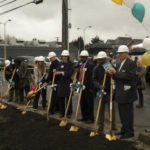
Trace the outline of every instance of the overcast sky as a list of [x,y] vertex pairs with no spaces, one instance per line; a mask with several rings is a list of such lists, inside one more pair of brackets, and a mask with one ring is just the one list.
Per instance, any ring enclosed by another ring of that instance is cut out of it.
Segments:
[[[132,15],[131,10],[125,6],[120,6],[114,3],[110,0],[70,0],[72,10],[70,19],[72,24],[72,28],[70,34],[70,41],[74,39],[83,34],[82,30],[77,30],[77,27],[83,28],[89,25],[93,28],[86,30],[86,44],[89,40],[97,35],[102,39],[106,40],[107,39],[113,39],[119,36],[130,36],[134,38],[143,38],[150,33],[150,0],[135,0],[136,2],[140,2],[144,5],[146,10],[146,14],[143,23],[139,23]],[[61,37],[61,20],[62,16],[61,12],[62,4],[62,0],[44,0],[43,4],[37,5],[32,4],[7,14],[7,15],[0,16],[0,22],[4,22],[8,19],[12,19],[12,22],[7,24],[7,33],[12,36],[13,35],[19,38],[27,40],[31,40],[35,38],[48,41],[52,41],[56,40],[56,37]],[[18,0],[18,1],[8,6],[4,7],[0,7],[0,12],[7,10],[16,6],[27,2],[32,0]],[[0,24],[0,34],[3,34],[3,28]]]

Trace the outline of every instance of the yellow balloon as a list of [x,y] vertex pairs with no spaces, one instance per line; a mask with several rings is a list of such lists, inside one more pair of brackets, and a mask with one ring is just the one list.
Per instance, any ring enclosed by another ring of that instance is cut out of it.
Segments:
[[142,60],[142,64],[146,66],[150,66],[150,52],[146,52],[142,57],[141,62]]
[[118,4],[118,5],[122,5],[123,1],[124,0],[111,0],[114,2]]

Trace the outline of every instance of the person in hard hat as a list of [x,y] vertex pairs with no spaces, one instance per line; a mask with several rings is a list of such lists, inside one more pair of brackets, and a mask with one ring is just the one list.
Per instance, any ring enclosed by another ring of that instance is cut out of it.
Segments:
[[[36,66],[34,68],[34,84],[39,88],[45,83],[46,71],[45,61],[45,57],[41,56],[39,56],[37,61],[38,61]],[[37,93],[33,102],[33,109],[36,111],[38,108],[38,104],[40,96],[41,93],[42,99],[42,106],[45,111],[47,101],[46,99],[46,95],[47,91],[46,87]]]
[[94,119],[94,93],[93,89],[92,78],[93,64],[88,60],[89,54],[87,50],[82,50],[80,54],[80,62],[79,69],[78,82],[82,82],[83,73],[83,69],[86,69],[84,81],[83,85],[84,83],[85,87],[85,90],[83,90],[81,98],[81,112],[82,118],[78,120],[81,121],[88,123],[93,123]]
[[38,58],[40,57],[37,56],[33,58],[35,59],[34,60],[35,64],[39,63],[38,62]]
[[16,100],[14,101],[21,103],[25,102],[24,101],[24,92],[27,96],[27,94],[30,90],[31,76],[31,75],[28,69],[28,65],[27,62],[25,62],[24,58],[18,57],[16,57],[14,61],[15,65],[16,71],[14,78],[15,86],[15,94]]
[[124,139],[129,138],[134,136],[134,130],[133,126],[134,122],[133,111],[134,111],[133,107],[133,103],[136,99],[137,101],[136,84],[136,67],[137,69],[135,62],[130,59],[129,56],[129,48],[125,45],[121,45],[118,49],[118,55],[121,62],[118,65],[117,63],[116,69],[112,68],[109,69],[109,72],[113,74],[114,74],[114,78],[116,82],[116,89],[115,96],[115,100],[118,104],[119,113],[122,126],[121,129],[122,130],[118,133],[117,134],[122,136],[119,138]]
[[[59,64],[59,62],[56,56],[56,53],[55,52],[51,52],[47,55],[49,56],[47,57],[51,63],[48,73],[47,79],[46,80],[45,85],[51,84],[52,82],[53,77],[54,73],[54,69],[55,70],[58,68]],[[56,114],[54,113],[59,112],[59,102],[57,96],[57,88],[53,90],[52,98],[51,101],[50,114]],[[58,84],[58,78],[56,75],[55,80],[55,84]]]
[[5,68],[6,66],[5,71],[5,78],[10,85],[11,89],[9,90],[9,94],[8,101],[11,102],[13,101],[14,93],[14,84],[13,80],[10,84],[10,80],[12,76],[14,70],[14,66],[12,64],[10,60],[5,60]]
[[146,70],[144,66],[142,64],[140,60],[137,60],[137,68],[136,72],[137,76],[137,90],[138,94],[139,104],[135,106],[138,108],[143,108],[144,104],[144,98],[143,91],[146,87],[146,79],[145,78],[146,74]]
[[[66,105],[68,102],[69,97],[70,93],[70,83],[72,82],[71,78],[74,72],[74,70],[73,63],[70,61],[69,56],[69,51],[67,50],[63,50],[61,54],[61,58],[62,60],[59,65],[57,69],[54,71],[56,75],[57,76],[59,77],[57,93],[57,95],[59,99],[60,109],[59,107],[60,111],[60,117],[64,117],[66,106]],[[70,118],[72,114],[72,101],[71,101],[68,112],[67,117]]]
[[[111,84],[110,80],[110,76],[108,73],[107,75],[105,83],[105,87],[103,87],[104,74],[106,73],[107,69],[105,69],[104,65],[109,62],[107,60],[108,57],[106,53],[107,52],[101,51],[97,54],[97,60],[98,64],[95,69],[94,67],[93,75],[93,79],[94,87],[97,92],[101,90],[104,90],[105,91],[105,95],[104,93],[101,105],[100,115],[99,128],[99,132],[102,132],[104,129],[105,113],[105,105],[107,104],[109,109],[110,109],[109,104],[110,106],[110,88]],[[115,130],[116,130],[115,119],[115,106],[113,101],[113,111],[112,116],[113,114],[112,121],[112,129]]]

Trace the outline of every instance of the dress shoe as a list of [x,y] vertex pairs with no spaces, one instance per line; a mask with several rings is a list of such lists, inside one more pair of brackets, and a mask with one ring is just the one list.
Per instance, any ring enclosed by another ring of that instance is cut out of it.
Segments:
[[142,108],[144,107],[140,105],[136,105],[136,108]]
[[86,121],[85,122],[85,123],[90,124],[94,123],[94,121],[92,120],[88,120]]
[[124,135],[124,132],[118,132],[116,133],[114,134],[116,135]]
[[79,122],[86,122],[88,120],[83,118],[82,119],[78,119]]
[[12,102],[14,100],[11,99],[9,100],[8,101],[8,102]]
[[126,139],[134,137],[134,134],[125,134],[121,136],[120,139]]

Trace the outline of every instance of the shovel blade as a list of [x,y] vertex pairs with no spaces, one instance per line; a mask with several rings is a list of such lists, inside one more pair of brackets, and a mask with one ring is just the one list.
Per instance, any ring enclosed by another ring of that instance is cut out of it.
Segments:
[[62,120],[59,125],[61,127],[63,127],[67,125],[67,121],[63,120]]
[[118,140],[117,139],[115,135],[106,134],[105,137],[107,140],[112,141]]
[[28,112],[24,111],[20,113],[22,114],[23,115],[24,115]]
[[70,130],[68,131],[73,132],[78,132],[79,128],[75,126],[71,126]]
[[5,105],[1,105],[1,109],[3,110],[7,108],[7,106]]
[[91,131],[93,132],[90,133],[90,137],[93,137],[98,135],[98,132]]

